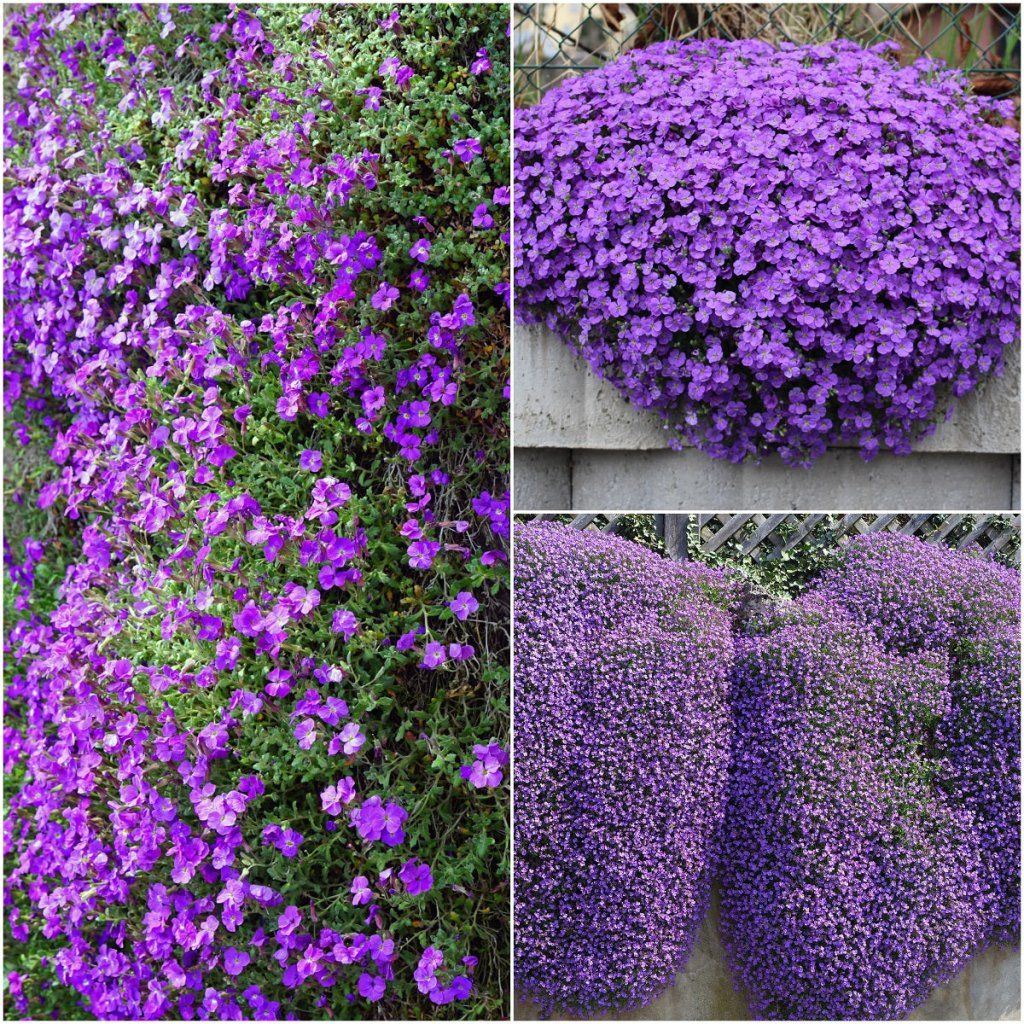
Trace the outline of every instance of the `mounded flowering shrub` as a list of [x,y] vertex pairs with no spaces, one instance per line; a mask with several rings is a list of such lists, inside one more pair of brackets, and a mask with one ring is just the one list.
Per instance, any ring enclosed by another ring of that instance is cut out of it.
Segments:
[[704,567],[674,563],[616,537],[547,524],[516,526],[516,986],[549,1013],[559,1008],[588,1012],[639,1007],[653,1001],[684,967],[713,882],[720,884],[722,937],[731,969],[755,1016],[773,1019],[889,1019],[903,1017],[991,942],[1019,941],[1020,853],[1019,572],[903,535],[871,535],[846,544],[797,600],[774,601]]
[[870,628],[888,648],[896,652],[937,651],[949,656],[950,707],[932,736],[932,749],[941,767],[937,782],[952,801],[972,813],[975,832],[982,846],[982,882],[990,899],[991,938],[998,941],[1020,941],[1020,576],[1019,571],[901,536],[880,535],[855,541],[844,551],[841,567],[824,574],[814,589],[839,604]]
[[718,571],[674,563],[619,538],[548,524],[517,526],[515,537],[516,762],[515,979],[518,991],[537,1000],[547,1012],[561,1005],[589,1011],[647,1005],[672,981],[688,959],[695,933],[708,907],[716,838],[723,810],[729,738],[726,684],[732,645],[728,610],[729,589]]
[[1009,104],[973,96],[964,76],[928,59],[900,68],[883,55],[887,45],[865,50],[848,41],[776,49],[758,40],[661,42],[567,81],[516,116],[517,310],[524,321],[545,323],[634,404],[670,420],[675,444],[687,439],[714,457],[736,462],[777,452],[787,464],[810,464],[831,445],[855,445],[867,460],[882,450],[904,453],[932,430],[950,403],[1002,369],[1005,349],[1019,332],[1019,136],[1001,121],[1013,113]]
[[797,603],[775,609],[745,628],[750,635],[738,640],[732,687],[735,739],[721,863],[723,934],[733,967],[757,1014],[785,1020],[903,1017],[989,941],[1020,941],[1020,577],[1018,571],[906,536],[881,534],[853,540]]
[[731,967],[747,993],[754,1016],[771,1019],[890,1019],[902,1017],[959,968],[986,938],[991,897],[983,883],[983,850],[970,813],[943,791],[940,762],[931,751],[931,736],[951,707],[946,656],[936,650],[903,655],[888,652],[870,630],[834,603],[812,595],[752,626],[753,636],[739,639],[731,682],[735,734],[721,862],[722,933]]
[[16,6],[5,13],[4,324],[6,443],[5,955],[10,1012],[32,1018],[203,1019],[497,1017],[508,1013],[507,624],[508,51],[506,11],[496,6],[81,6]]

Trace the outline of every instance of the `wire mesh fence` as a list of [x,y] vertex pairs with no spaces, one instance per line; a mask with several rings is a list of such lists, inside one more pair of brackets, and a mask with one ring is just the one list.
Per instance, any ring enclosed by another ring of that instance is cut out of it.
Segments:
[[667,39],[704,38],[758,38],[771,43],[817,44],[847,37],[865,46],[891,40],[900,44],[899,60],[907,63],[926,55],[965,70],[978,94],[1020,97],[1020,4],[858,3],[699,3],[671,4],[577,3],[516,3],[514,19],[514,40],[517,106],[531,105],[562,79],[597,66],[627,51]]

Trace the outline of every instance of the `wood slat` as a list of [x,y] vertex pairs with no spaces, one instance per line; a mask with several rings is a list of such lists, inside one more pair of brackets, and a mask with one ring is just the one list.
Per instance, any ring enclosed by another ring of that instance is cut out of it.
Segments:
[[685,515],[666,515],[665,519],[663,540],[669,557],[679,561],[689,560],[688,533],[689,517]]
[[738,514],[729,518],[721,528],[709,540],[703,547],[708,551],[714,551],[719,548],[746,524],[750,521],[751,516],[746,514]]
[[972,530],[963,538],[957,544],[957,548],[961,550],[965,549],[984,535],[988,530],[993,521],[994,517],[988,516],[980,517],[978,522]]
[[901,527],[898,532],[910,535],[916,535],[921,528],[926,525],[932,517],[932,514],[925,514],[912,517],[908,522]]
[[894,514],[889,515],[880,515],[869,525],[867,532],[872,534],[881,532],[898,517]]
[[[857,513],[858,514],[847,515],[841,520],[836,530],[837,534],[841,536],[845,536],[853,530],[857,529],[863,518],[863,514]],[[857,532],[862,532],[859,528]]]
[[807,537],[816,526],[827,518],[822,514],[804,516],[803,521],[796,531],[785,540],[782,550],[790,550]]
[[930,535],[925,539],[931,543],[936,543],[942,540],[959,525],[966,517],[962,515],[952,515],[947,517],[943,523]]
[[993,554],[1001,550],[1010,541],[1019,535],[1019,526],[1014,526],[1006,529],[987,545],[985,549],[986,553]]
[[777,514],[766,517],[754,533],[744,541],[741,553],[745,556],[754,552],[760,544],[767,540],[790,516],[786,514]]
[[[690,557],[688,531],[691,518],[697,523],[700,548],[707,553],[720,550],[726,542],[737,536],[741,536],[740,553],[763,561],[775,558],[803,542],[828,516],[824,514],[794,516],[799,525],[787,538],[778,533],[793,514],[719,513],[692,517],[682,514],[661,514],[653,516],[656,534],[662,539],[671,557],[682,560]],[[954,543],[946,540],[969,520],[966,515],[948,515],[934,528],[928,525],[934,521],[936,513],[910,515],[901,526],[898,514],[876,515],[870,522],[862,513],[844,515],[829,531],[836,542],[845,541],[852,536],[880,533],[896,524],[896,532],[920,537],[930,543]],[[953,545],[962,550],[977,542],[989,558],[1013,545],[1011,560],[1019,565],[1021,515],[1013,515],[1009,526],[1000,527],[995,516],[980,516],[971,529]],[[575,516],[571,524],[579,529],[596,528],[597,513]],[[607,524],[599,528],[604,532],[617,534],[623,516],[609,514]],[[556,514],[539,514],[533,519],[544,521],[556,518]],[[741,538],[744,530],[750,531],[748,536]]]

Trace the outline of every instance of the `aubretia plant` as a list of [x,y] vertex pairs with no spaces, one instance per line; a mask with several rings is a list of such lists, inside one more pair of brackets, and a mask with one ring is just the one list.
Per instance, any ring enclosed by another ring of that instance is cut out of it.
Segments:
[[[6,12],[4,351],[8,478],[6,482],[5,945],[9,1008],[18,1017],[173,1019],[498,1017],[507,1014],[508,917],[507,788],[491,762],[507,763],[508,24],[504,9],[489,5],[27,6]],[[462,776],[483,747],[484,786]]]
[[970,811],[983,853],[981,878],[991,904],[988,923],[995,941],[1018,941],[1020,932],[1020,571],[900,536],[881,535],[849,545],[838,568],[822,575],[814,590],[837,602],[874,632],[890,650],[910,654],[922,651],[939,651],[949,656],[949,711],[935,730],[934,748],[942,763],[941,787],[960,805]]
[[717,835],[723,814],[730,731],[726,681],[731,660],[730,588],[717,570],[677,564],[619,538],[552,524],[517,525],[515,550],[516,748],[515,980],[518,989],[548,1010],[564,1006],[588,1011],[643,1006],[652,1001],[684,965],[709,902]]
[[516,524],[516,539],[516,984],[545,1011],[628,1009],[652,1002],[685,965],[714,882],[721,894],[721,932],[728,963],[755,1016],[770,1019],[890,1019],[903,1017],[989,943],[1020,941],[1020,577],[1018,571],[903,535],[873,534],[842,545],[796,599],[767,597],[730,571],[668,561],[649,550],[599,532],[546,523]]
[[1020,886],[1020,578],[1017,572],[904,536],[877,535],[854,540],[806,595],[746,623],[731,680],[735,733],[728,812],[721,857],[722,930],[729,961],[757,1016],[784,1019],[892,1019],[904,1016],[989,942],[1019,940]]
[[1006,348],[1019,337],[1019,136],[1003,119],[1012,116],[1012,104],[973,96],[965,76],[927,58],[901,67],[886,58],[887,44],[865,50],[848,41],[802,46],[711,39],[663,42],[566,81],[516,117],[516,309],[525,322],[543,322],[636,405],[669,420],[674,445],[686,439],[714,457],[737,462],[776,453],[789,464],[810,464],[832,445],[856,446],[867,460],[885,449],[901,454],[934,429],[951,402],[1002,370]]

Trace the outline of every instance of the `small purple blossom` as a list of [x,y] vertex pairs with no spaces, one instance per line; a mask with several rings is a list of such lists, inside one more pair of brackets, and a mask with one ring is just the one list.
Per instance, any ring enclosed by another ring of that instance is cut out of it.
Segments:
[[465,591],[461,591],[456,596],[448,605],[456,618],[462,621],[466,620],[470,614],[475,613],[479,608],[479,604],[475,597],[469,592]]
[[406,888],[409,895],[417,895],[427,892],[432,888],[433,880],[429,865],[422,863],[415,858],[406,862],[399,871],[399,878]]
[[457,140],[453,144],[454,151],[457,157],[464,163],[471,163],[473,160],[482,155],[482,147],[479,139],[473,137]]

